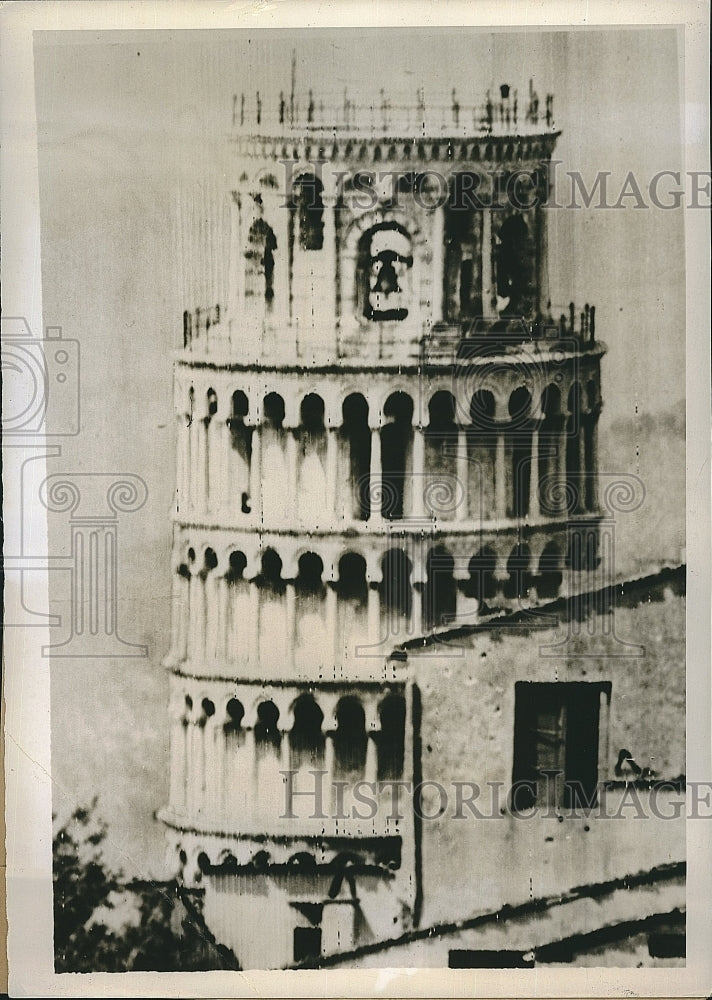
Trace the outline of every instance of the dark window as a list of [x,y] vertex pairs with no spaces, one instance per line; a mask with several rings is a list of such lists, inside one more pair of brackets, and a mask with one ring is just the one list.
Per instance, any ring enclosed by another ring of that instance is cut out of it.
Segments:
[[320,927],[295,927],[293,937],[294,959],[295,962],[301,962],[308,959],[320,957],[321,953],[321,948],[322,932]]
[[597,799],[600,695],[603,690],[610,699],[610,684],[577,682],[573,683],[542,683],[520,682],[515,685],[515,718],[512,808],[517,811],[540,805],[568,808],[586,808],[595,806]]
[[251,227],[248,236],[248,247],[245,254],[246,260],[245,295],[248,299],[252,297],[257,298],[262,296],[267,304],[271,305],[274,295],[274,253],[277,248],[277,242],[273,232],[264,220],[258,218]]
[[323,245],[323,234],[324,230],[323,215],[322,185],[319,179],[314,176],[306,175],[299,178],[295,183],[293,208],[297,216],[298,238],[299,246],[305,250],[321,250]]

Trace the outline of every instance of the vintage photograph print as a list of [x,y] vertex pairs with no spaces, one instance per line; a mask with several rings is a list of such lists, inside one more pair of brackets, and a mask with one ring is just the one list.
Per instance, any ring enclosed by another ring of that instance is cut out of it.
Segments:
[[687,830],[706,793],[690,789],[686,744],[686,500],[686,213],[709,204],[703,178],[685,171],[682,29],[674,26],[602,28],[356,28],[34,32],[43,329],[20,317],[3,317],[3,351],[35,386],[32,406],[5,416],[3,428],[38,456],[22,465],[22,502],[46,512],[49,602],[44,662],[51,693],[53,957],[55,973],[404,969],[466,970],[685,969]]

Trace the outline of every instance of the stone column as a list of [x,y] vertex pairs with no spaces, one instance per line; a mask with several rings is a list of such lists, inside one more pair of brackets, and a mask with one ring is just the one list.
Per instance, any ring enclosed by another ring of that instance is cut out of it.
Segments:
[[422,603],[423,599],[422,582],[418,587],[414,583],[411,587],[411,613],[409,625],[410,625],[409,631],[412,636],[418,637],[424,634],[423,615]]
[[495,515],[498,520],[504,520],[507,516],[507,488],[505,438],[505,429],[503,425],[500,425],[497,430],[495,461]]
[[198,516],[204,516],[207,510],[209,492],[208,479],[209,471],[208,426],[209,422],[204,415],[193,421],[197,424],[196,467],[196,502]]
[[329,645],[333,658],[333,664],[336,668],[339,662],[338,610],[337,593],[331,582],[327,582],[326,587],[326,628]]
[[484,316],[489,316],[494,313],[496,301],[492,270],[492,242],[491,211],[485,207],[482,212],[482,299]]
[[467,439],[467,433],[465,427],[460,427],[458,431],[456,461],[456,474],[458,482],[462,490],[462,500],[457,506],[455,512],[455,520],[461,522],[469,519],[469,469]]
[[528,520],[537,520],[540,516],[539,493],[539,422],[534,422],[532,427],[531,458],[529,492],[528,515]]
[[369,584],[367,609],[368,621],[368,636],[370,645],[375,645],[379,643],[382,637],[381,630],[381,612],[380,595],[377,587]]
[[586,483],[588,472],[586,462],[586,451],[585,446],[586,440],[585,427],[586,423],[591,417],[587,414],[580,413],[579,418],[578,440],[579,460],[578,497],[578,512],[586,512]]
[[262,508],[262,480],[261,457],[261,428],[258,424],[252,428],[249,485],[251,516],[254,522],[260,523]]
[[224,575],[220,574],[216,581],[217,593],[217,613],[218,621],[216,657],[220,662],[224,663],[228,661],[230,648],[229,639],[229,604],[230,588]]
[[285,452],[287,479],[286,488],[288,500],[288,509],[292,511],[296,510],[298,498],[299,466],[299,452],[298,443],[293,428],[285,427],[282,432],[286,437],[286,443]]
[[[404,509],[403,513],[404,517],[410,516],[416,518],[423,518],[425,514],[425,472],[424,468],[425,462],[425,446],[424,435],[422,427],[415,426],[413,430],[413,447],[412,494],[412,509],[409,513]],[[405,500],[405,482],[404,484],[404,502]]]
[[367,731],[367,739],[365,769],[364,780],[372,783],[378,781],[378,750],[376,742],[376,731]]
[[599,508],[598,483],[598,422],[600,410],[595,410],[591,416],[591,457],[590,468],[586,471],[591,480],[591,512],[597,512]]
[[338,448],[339,444],[337,427],[327,426],[326,431],[326,504],[327,516],[332,523],[338,518],[336,509]]
[[219,634],[218,601],[218,584],[217,569],[212,569],[207,573],[204,585],[205,589],[205,658],[208,663],[214,663],[217,658],[217,653]]
[[329,808],[329,796],[331,789],[331,783],[334,777],[335,771],[335,755],[333,737],[331,733],[325,734],[324,757],[324,770],[326,771],[325,784],[328,790],[325,795],[326,800],[324,804],[327,809]]
[[259,661],[260,608],[260,593],[259,588],[255,582],[251,581],[249,585],[250,612],[249,627],[249,635],[248,644],[250,666],[253,676],[258,667]]
[[287,640],[286,644],[289,661],[287,667],[290,675],[294,674],[295,664],[295,648],[298,639],[296,613],[297,607],[295,587],[293,583],[287,583],[285,588],[286,622]]
[[561,498],[560,508],[558,513],[561,515],[567,515],[567,504],[566,500],[567,488],[567,426],[568,414],[564,413],[561,417],[561,425],[559,434],[558,449],[558,474],[559,494]]
[[219,410],[213,419],[218,422],[219,432],[219,445],[218,466],[219,474],[216,478],[217,488],[217,493],[213,498],[213,509],[219,512],[232,513],[241,509],[241,498],[239,493],[235,493],[233,484],[232,437],[230,425],[231,413],[231,400],[228,392],[222,392],[219,398]]
[[377,524],[382,521],[382,507],[383,495],[380,427],[371,428],[370,480],[369,485],[370,509],[369,522]]
[[200,471],[200,437],[201,421],[194,406],[188,429],[189,437],[189,509],[192,514],[197,514],[200,508],[199,501],[200,493],[199,489]]
[[443,317],[444,255],[444,207],[438,207],[434,210],[433,217],[432,248],[431,270],[432,280],[432,324],[442,321]]

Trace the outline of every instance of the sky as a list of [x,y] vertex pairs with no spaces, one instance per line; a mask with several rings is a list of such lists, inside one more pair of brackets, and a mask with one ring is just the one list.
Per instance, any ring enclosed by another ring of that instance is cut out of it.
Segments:
[[[448,104],[454,86],[461,103],[480,103],[503,82],[525,93],[531,77],[539,94],[553,93],[556,125],[563,131],[555,150],[563,171],[580,171],[590,187],[598,171],[609,171],[614,200],[629,170],[634,172],[643,190],[656,172],[681,169],[678,35],[669,29],[486,32],[462,28],[389,30],[37,33],[35,40],[44,322],[81,343],[82,434],[63,444],[62,470],[132,472],[146,479],[150,500],[139,513],[125,516],[119,527],[119,619],[125,639],[149,646],[148,660],[57,662],[52,669],[53,772],[58,807],[88,800],[98,787],[117,853],[129,870],[159,865],[163,834],[150,815],[165,800],[167,756],[164,672],[170,589],[170,511],[174,473],[172,353],[180,344],[183,301],[173,233],[176,194],[209,165],[230,124],[233,93],[261,91],[265,100],[290,86],[292,51],[297,52],[297,90],[342,97],[344,86],[358,101],[379,100],[383,88],[394,103],[414,99],[420,86],[433,103]],[[685,394],[685,267],[682,211],[634,210],[630,201],[623,210],[557,210],[549,213],[550,287],[553,303],[595,303],[598,335],[609,347],[602,365],[601,453],[609,471],[633,471],[665,485],[665,503],[678,532],[684,513],[684,438],[643,433],[646,419],[669,428]],[[66,543],[67,522],[55,523],[55,547]],[[62,574],[56,574],[56,597],[62,600]]]

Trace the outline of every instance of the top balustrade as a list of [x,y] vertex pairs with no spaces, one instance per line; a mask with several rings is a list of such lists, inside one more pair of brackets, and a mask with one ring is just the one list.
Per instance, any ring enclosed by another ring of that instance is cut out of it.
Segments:
[[379,99],[370,103],[357,103],[345,92],[342,99],[321,99],[311,91],[297,97],[280,93],[278,98],[266,99],[259,93],[233,95],[232,127],[239,136],[308,136],[370,138],[381,136],[408,138],[477,135],[509,136],[541,134],[554,131],[553,95],[547,94],[541,102],[530,81],[528,95],[520,100],[517,90],[504,85],[499,88],[499,95],[493,97],[488,90],[484,103],[476,104],[460,103],[455,90],[448,105],[427,103],[422,90],[418,92],[416,100],[409,104],[393,103],[382,90]]

